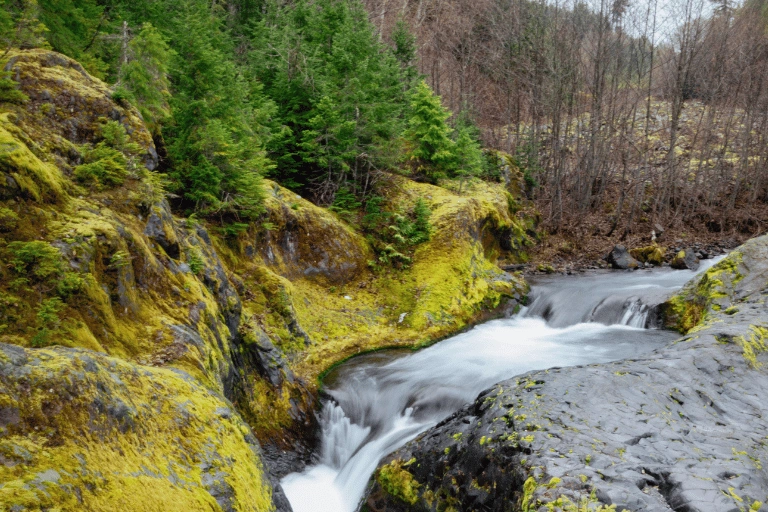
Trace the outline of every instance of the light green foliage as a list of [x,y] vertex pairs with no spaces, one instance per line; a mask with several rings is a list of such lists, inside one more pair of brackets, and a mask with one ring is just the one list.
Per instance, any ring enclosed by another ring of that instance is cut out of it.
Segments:
[[10,72],[0,70],[0,103],[25,103],[29,97],[18,89],[18,85],[11,77]]
[[170,96],[169,67],[171,52],[162,34],[150,23],[145,23],[138,34],[129,42],[129,61],[120,67],[118,86],[113,97],[118,101],[120,96],[135,103],[151,131],[159,132],[161,123],[170,115],[170,108],[168,103]]
[[455,169],[455,144],[451,138],[453,130],[447,125],[447,120],[450,116],[450,112],[442,106],[440,98],[434,94],[431,88],[422,80],[416,87],[411,100],[411,111],[405,136],[408,143],[408,155],[414,171],[418,173],[423,173],[430,181],[435,182],[441,178],[447,177],[449,173]]
[[122,250],[117,250],[110,258],[109,268],[114,269],[120,269],[129,266],[131,263],[131,258],[130,254],[126,251]]
[[414,463],[417,459],[413,458],[406,462],[396,459],[385,465],[380,468],[377,473],[376,478],[383,490],[392,496],[410,505],[415,505],[419,498],[419,489],[422,485],[415,480],[412,474],[405,468]]
[[8,249],[11,255],[10,265],[17,275],[25,276],[36,282],[45,282],[54,278],[63,272],[63,265],[61,259],[61,255],[58,249],[43,241],[33,241],[27,242],[15,241],[8,244]]
[[382,209],[382,198],[374,196],[366,203],[366,213],[363,219],[363,225],[369,233],[369,238],[378,254],[380,262],[386,265],[393,265],[400,268],[408,265],[411,261],[411,254],[415,247],[429,240],[432,230],[430,222],[431,212],[427,203],[423,198],[417,198],[411,211],[407,212],[401,211],[389,212]]
[[31,345],[37,347],[45,346],[49,344],[49,338],[51,330],[58,328],[61,321],[59,314],[66,306],[60,298],[54,297],[43,301],[40,306],[36,314],[38,326],[38,332],[31,338]]
[[137,156],[140,152],[140,148],[134,143],[130,142],[124,126],[116,121],[108,120],[103,123],[100,128],[101,141],[94,146],[86,146],[83,151],[84,163],[74,168],[74,175],[79,182],[95,188],[108,188],[121,185],[129,175],[129,171],[135,171],[137,167]]
[[187,262],[189,266],[192,273],[198,275],[201,273],[204,268],[204,262],[201,251],[198,247],[193,246],[189,250],[187,254]]
[[[18,332],[24,332],[27,328],[36,331],[30,342],[34,346],[44,346],[50,344],[51,334],[60,327],[61,321],[58,315],[66,306],[64,300],[68,300],[77,295],[84,288],[84,281],[80,275],[66,270],[59,250],[46,242],[42,241],[33,241],[27,242],[15,241],[8,244],[8,264],[15,277],[8,285],[17,295],[0,293],[5,300],[0,299],[0,317],[9,324],[4,324],[3,331],[11,327]],[[17,308],[21,300],[38,304],[34,319],[29,318]],[[11,320],[15,325],[10,325]]]
[[127,160],[121,152],[101,142],[94,147],[89,149],[85,149],[84,156],[85,163],[75,167],[74,174],[77,180],[82,183],[96,188],[117,186],[123,184],[128,174],[127,167]]
[[16,212],[6,207],[0,207],[0,232],[6,232],[13,231],[19,223],[19,218]]

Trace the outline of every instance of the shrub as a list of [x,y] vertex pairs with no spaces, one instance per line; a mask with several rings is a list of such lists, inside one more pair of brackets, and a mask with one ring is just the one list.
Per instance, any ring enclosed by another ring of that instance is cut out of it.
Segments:
[[127,160],[124,154],[112,148],[101,142],[92,149],[86,150],[85,157],[86,163],[76,167],[74,171],[76,179],[82,183],[100,188],[102,186],[112,187],[122,184],[127,176]]
[[193,274],[199,275],[204,268],[204,261],[200,249],[196,247],[192,247],[188,252],[187,258],[187,262]]
[[11,257],[10,266],[17,274],[30,277],[39,282],[56,276],[63,272],[63,268],[60,251],[46,242],[42,241],[35,241],[27,242],[15,241],[8,244],[8,248],[11,253]]
[[17,227],[19,219],[18,215],[12,210],[8,208],[4,207],[0,207],[0,232],[8,232],[12,231]]
[[60,297],[65,300],[81,291],[85,282],[82,277],[76,273],[72,272],[65,272],[59,280],[56,287],[56,291],[59,296]]
[[11,77],[10,72],[4,71],[0,71],[0,103],[14,103],[19,104],[24,103],[29,100],[28,96],[18,89],[18,84]]

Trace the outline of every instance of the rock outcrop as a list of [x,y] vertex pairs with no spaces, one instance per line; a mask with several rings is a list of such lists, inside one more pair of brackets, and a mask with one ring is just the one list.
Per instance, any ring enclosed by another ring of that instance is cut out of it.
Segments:
[[[317,375],[352,354],[385,346],[416,346],[429,343],[506,308],[512,311],[526,290],[522,278],[499,270],[495,260],[524,258],[532,225],[503,184],[474,183],[465,195],[396,177],[386,205],[411,209],[418,197],[429,203],[434,229],[431,239],[417,247],[407,268],[380,268],[370,242],[342,218],[267,180],[266,215],[238,237],[202,220],[176,218],[160,186],[154,142],[135,108],[113,100],[108,86],[87,74],[78,62],[48,50],[11,51],[5,66],[29,100],[19,104],[0,104],[0,254],[5,264],[0,267],[0,509],[127,510],[288,510],[276,477],[297,467],[282,451],[292,448],[300,459],[312,441]],[[120,179],[104,183],[78,175],[91,149],[104,142],[106,128],[119,131],[126,140],[110,149],[127,157]],[[517,180],[516,169],[508,168],[508,182]]]
[[693,302],[697,313],[685,337],[643,359],[534,372],[500,383],[481,394],[476,401],[388,457],[373,477],[366,504],[369,511],[496,510],[577,510],[578,505],[600,508],[615,504],[616,510],[645,511],[684,510],[688,512],[757,510],[768,495],[768,445],[768,403],[762,397],[768,386],[768,315],[764,297],[768,290],[768,236],[752,240],[689,284],[671,303],[674,312]]

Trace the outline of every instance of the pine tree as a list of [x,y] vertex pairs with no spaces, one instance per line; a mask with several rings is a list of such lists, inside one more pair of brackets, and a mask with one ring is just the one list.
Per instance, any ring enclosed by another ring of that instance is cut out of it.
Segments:
[[455,152],[456,158],[456,163],[454,176],[460,180],[459,192],[460,194],[466,180],[472,177],[479,176],[485,169],[487,165],[478,138],[478,130],[472,122],[466,110],[462,110],[457,117],[456,142]]
[[397,21],[391,36],[393,42],[395,46],[393,53],[400,65],[402,72],[405,89],[408,90],[412,87],[413,83],[418,75],[415,65],[416,59],[416,37],[409,31],[406,23],[401,16]]
[[279,106],[278,118],[281,127],[275,129],[269,148],[277,164],[275,175],[280,182],[310,193],[320,203],[332,203],[334,191],[343,186],[357,194],[364,193],[371,170],[391,166],[392,143],[402,130],[402,115],[405,106],[398,63],[389,48],[380,43],[362,5],[357,0],[300,0],[292,4],[268,4],[266,17],[253,30],[252,47],[267,49],[253,55],[253,71],[265,83],[265,91]]
[[159,133],[161,122],[170,115],[170,108],[168,103],[170,96],[169,68],[172,53],[163,37],[157,29],[149,23],[145,23],[139,33],[128,44],[127,62],[120,67],[118,83],[116,89],[116,95],[125,94],[135,102],[149,128],[155,133]]
[[422,80],[416,87],[411,103],[411,114],[405,136],[409,146],[409,158],[417,173],[423,173],[431,183],[448,176],[456,167],[455,143],[451,140],[452,130],[446,122],[451,115],[449,111],[442,106],[440,98],[434,94],[431,88]]

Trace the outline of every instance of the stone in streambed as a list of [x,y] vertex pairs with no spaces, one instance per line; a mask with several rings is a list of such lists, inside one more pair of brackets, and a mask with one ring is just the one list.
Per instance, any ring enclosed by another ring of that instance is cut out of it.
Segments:
[[616,244],[609,254],[604,257],[604,260],[610,264],[615,269],[620,269],[624,270],[629,269],[635,269],[639,267],[639,263],[629,252],[625,246]]
[[670,267],[677,269],[684,269],[697,270],[699,266],[700,261],[693,249],[689,248],[681,250],[677,253],[670,263]]

